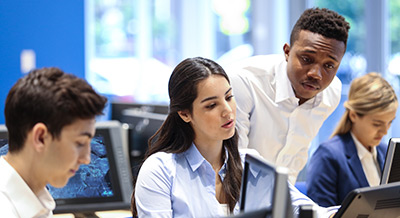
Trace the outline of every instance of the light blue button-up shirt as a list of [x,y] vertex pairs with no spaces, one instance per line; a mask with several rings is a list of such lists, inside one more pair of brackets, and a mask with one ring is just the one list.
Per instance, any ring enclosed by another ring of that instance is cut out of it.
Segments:
[[[159,152],[152,155],[145,161],[140,170],[135,189],[135,199],[139,217],[209,217],[224,216],[226,213],[222,208],[216,198],[215,187],[215,173],[211,165],[200,153],[193,143],[192,146],[185,152],[177,154],[171,153]],[[227,158],[219,172],[219,176],[224,180],[227,164]],[[234,214],[239,212],[239,205],[237,204],[234,210]],[[245,154],[241,152],[241,159],[243,164]]]
[[[172,153],[159,152],[152,155],[144,162],[139,172],[135,189],[135,200],[139,218],[150,217],[221,217],[226,215],[215,196],[215,173],[210,163],[203,157],[194,144],[193,144],[187,151],[178,154]],[[299,206],[303,204],[312,204],[316,206],[318,213],[318,217],[327,217],[338,209],[337,207],[326,209],[318,206],[311,200],[300,192],[292,185],[288,183],[295,215],[298,215]],[[244,164],[244,160],[246,153],[258,154],[254,149],[240,149],[240,154],[242,165]],[[227,163],[227,157],[219,172],[222,181],[225,177]],[[234,209],[233,213],[238,215],[240,207],[238,202]],[[273,183],[273,179],[269,182]]]

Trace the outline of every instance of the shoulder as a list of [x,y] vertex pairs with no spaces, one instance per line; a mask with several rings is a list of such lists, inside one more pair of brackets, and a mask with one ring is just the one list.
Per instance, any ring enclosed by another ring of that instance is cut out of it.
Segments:
[[252,75],[256,76],[261,74],[261,75],[266,73],[273,69],[278,65],[285,61],[284,56],[282,55],[275,54],[271,55],[259,55],[250,57],[239,61],[231,65],[226,67],[226,70],[229,75],[229,76],[236,77],[236,76],[240,77]]
[[153,172],[154,173],[165,173],[169,174],[173,173],[176,166],[176,154],[172,153],[160,152],[156,152],[158,153],[153,154],[146,159],[141,167],[140,172],[145,173]]
[[322,143],[318,148],[316,152],[323,153],[328,154],[326,155],[331,155],[344,154],[344,148],[345,144],[343,138],[343,136],[335,135],[335,136],[328,140]]
[[0,191],[0,199],[1,211],[2,217],[11,217],[9,218],[15,217],[19,217],[15,207],[14,206],[11,201],[9,197],[4,193]]
[[339,104],[341,96],[342,88],[342,84],[340,80],[337,76],[335,76],[330,85],[322,92],[324,101],[331,106],[335,106],[334,109]]

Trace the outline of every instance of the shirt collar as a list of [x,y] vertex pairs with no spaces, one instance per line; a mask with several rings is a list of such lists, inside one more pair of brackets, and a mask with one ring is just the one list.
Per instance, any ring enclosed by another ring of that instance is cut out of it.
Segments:
[[[188,162],[192,170],[192,171],[196,171],[202,164],[206,162],[208,163],[207,161],[201,154],[198,150],[194,143],[193,142],[191,146],[185,153],[185,155]],[[226,148],[224,146],[225,154],[225,159],[220,171],[219,170],[219,175],[221,175],[222,179],[225,177],[226,168],[227,164],[228,156],[228,152]]]
[[[294,92],[290,81],[287,75],[287,63],[288,62],[284,61],[279,65],[279,69],[275,72],[277,72],[276,79],[276,95],[275,102],[278,103],[290,99],[298,104],[299,99],[296,97]],[[321,92],[314,97],[305,102],[303,105],[307,105],[312,108],[313,107],[318,106],[321,102],[323,93]]]
[[287,63],[288,62],[284,61],[279,65],[279,69],[276,72],[276,77],[275,75],[276,81],[276,94],[275,101],[276,103],[281,102],[287,99],[293,98],[298,100],[295,96],[295,94],[292,87],[289,79],[287,75]]
[[[14,204],[18,211],[18,212],[21,217],[35,217],[41,215],[47,215],[51,214],[55,207],[55,202],[54,200],[46,188],[39,192],[37,196],[36,196],[22,178],[10,164],[1,155],[0,162],[0,166],[4,169],[8,176],[7,181],[2,181],[6,183],[3,187],[8,187],[6,191],[9,195],[10,201]],[[19,209],[23,207],[23,210]]]
[[377,156],[376,146],[372,146],[372,152],[369,152],[367,148],[364,146],[362,144],[355,136],[352,132],[350,132],[354,142],[356,146],[358,156],[361,161],[367,155],[372,155],[373,159],[376,160]]

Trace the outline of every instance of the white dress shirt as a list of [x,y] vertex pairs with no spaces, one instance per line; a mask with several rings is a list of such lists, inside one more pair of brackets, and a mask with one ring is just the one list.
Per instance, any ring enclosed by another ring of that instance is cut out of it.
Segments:
[[366,147],[362,145],[362,144],[351,132],[351,135],[353,139],[356,146],[357,152],[359,158],[364,172],[368,182],[370,186],[378,186],[380,183],[381,172],[378,161],[377,160],[377,154],[376,147],[372,145],[371,151],[372,152],[368,151]]
[[229,74],[233,88],[233,92],[237,102],[237,125],[239,136],[239,146],[242,147],[254,148],[267,160],[279,166],[287,167],[289,170],[289,181],[294,183],[300,170],[305,166],[308,158],[308,151],[311,141],[317,134],[323,123],[327,118],[335,109],[340,102],[341,90],[341,81],[335,76],[331,84],[324,90],[311,99],[299,106],[299,100],[295,95],[290,82],[288,78],[286,68],[287,64],[283,54],[281,55],[267,55],[251,57],[230,67],[226,70]]
[[52,211],[54,210],[55,206],[55,201],[45,187],[37,196],[36,196],[22,178],[8,162],[7,162],[2,155],[0,158],[0,173],[1,177],[0,182],[0,216],[10,218],[43,218],[52,217],[53,215]]
[[[193,143],[188,150],[179,154],[160,152],[151,155],[143,164],[139,172],[135,188],[135,199],[139,218],[152,217],[224,217],[226,214],[226,209],[218,201],[215,196],[215,172],[207,160],[206,161]],[[311,200],[296,189],[293,185],[289,184],[290,193],[294,212],[296,218],[298,216],[299,206],[304,204],[313,205],[317,208],[318,213],[318,217],[329,217],[329,215],[337,211],[337,207],[326,208],[320,207]],[[240,153],[242,164],[244,163],[245,153],[251,153],[254,155],[259,155],[255,150],[249,149],[241,149]],[[224,179],[227,165],[227,158],[218,173],[222,180]],[[239,213],[239,203],[237,203],[233,211],[234,215]]]

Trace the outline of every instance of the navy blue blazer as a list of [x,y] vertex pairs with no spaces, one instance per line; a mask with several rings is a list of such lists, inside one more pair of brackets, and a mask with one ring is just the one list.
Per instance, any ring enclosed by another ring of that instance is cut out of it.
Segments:
[[[358,156],[356,147],[350,133],[342,135],[337,135],[320,145],[311,158],[307,170],[307,180],[306,184],[307,188],[307,194],[310,198],[321,206],[329,206],[340,205],[348,193],[357,188],[365,187],[369,186],[369,184],[363,170],[360,160]],[[383,169],[387,149],[387,145],[381,143],[377,148],[377,159],[381,169]]]

